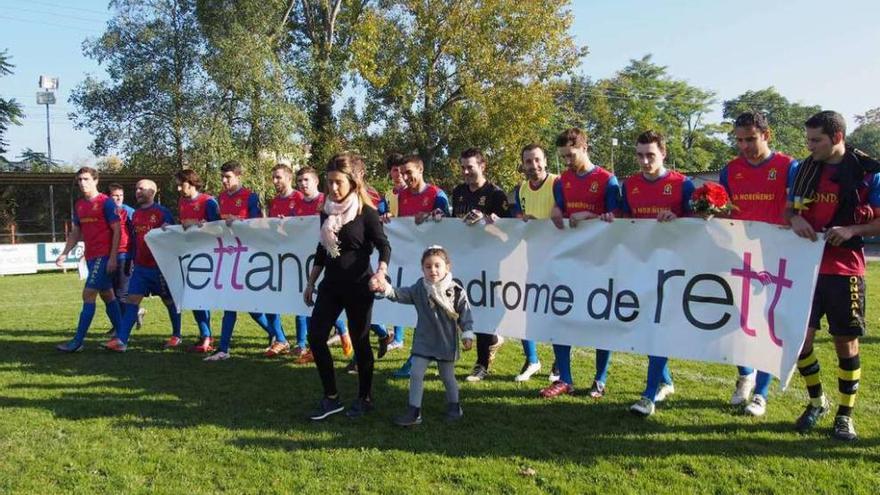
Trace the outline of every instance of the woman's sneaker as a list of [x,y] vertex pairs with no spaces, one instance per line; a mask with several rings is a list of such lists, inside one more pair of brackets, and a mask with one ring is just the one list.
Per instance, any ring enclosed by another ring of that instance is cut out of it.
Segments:
[[308,417],[314,421],[321,421],[332,415],[344,411],[344,406],[338,398],[333,398],[323,397],[317,407]]
[[477,382],[481,381],[486,378],[489,374],[488,370],[480,364],[474,366],[471,373],[465,379],[466,381],[471,382]]

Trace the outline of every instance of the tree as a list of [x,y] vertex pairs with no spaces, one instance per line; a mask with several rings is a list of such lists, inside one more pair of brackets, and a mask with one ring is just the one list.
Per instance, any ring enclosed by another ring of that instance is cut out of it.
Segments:
[[336,99],[343,89],[345,77],[349,72],[352,53],[351,46],[356,34],[356,29],[370,0],[289,0],[286,28],[292,42],[284,56],[293,70],[300,100],[308,115],[311,164],[321,167],[339,148],[340,144],[334,106]]
[[[0,155],[5,154],[7,150],[8,143],[5,139],[5,135],[8,130],[10,125],[21,125],[20,119],[24,116],[22,106],[14,98],[6,99],[0,97]],[[0,77],[12,74],[13,65],[9,61],[7,50],[3,50],[0,54]]]
[[[639,170],[634,151],[637,135],[650,129],[663,133],[667,141],[667,163],[675,168],[690,171],[706,170],[716,165],[728,154],[725,143],[717,137],[722,128],[705,120],[714,102],[714,93],[690,85],[669,75],[666,67],[654,63],[650,54],[633,61],[611,78],[594,81],[585,77],[574,77],[557,90],[557,100],[561,119],[569,126],[576,126],[584,128],[590,137],[591,156],[595,162],[610,167],[613,151],[615,172],[623,178]],[[618,146],[612,150],[612,139],[617,139]]]
[[858,126],[851,132],[847,138],[847,142],[860,149],[874,158],[880,157],[880,108],[875,108],[867,111],[864,115],[859,115],[855,117]]
[[417,150],[425,162],[427,174],[439,177],[458,167],[438,167],[467,147],[480,146],[489,154],[494,180],[509,184],[516,180],[520,146],[540,135],[553,113],[553,94],[547,82],[568,73],[587,51],[577,47],[569,34],[572,18],[567,2],[552,0],[517,1],[511,0],[382,0],[365,12],[352,45],[355,69],[367,86],[366,111],[373,128],[408,135],[410,139],[400,144],[400,148]]
[[[723,118],[733,121],[739,114],[748,111],[758,111],[763,113],[767,119],[771,129],[772,136],[771,147],[777,150],[795,157],[805,157],[809,153],[805,145],[804,130],[803,125],[808,118],[821,110],[821,106],[810,106],[791,102],[783,96],[773,87],[755,91],[749,91],[731,100],[723,101]],[[735,151],[735,139],[731,136],[729,142]]]
[[95,138],[90,148],[97,156],[118,148],[130,158],[138,157],[150,163],[138,163],[139,168],[167,169],[184,167],[187,161],[186,155],[195,127],[195,120],[206,103],[205,99],[209,86],[200,62],[204,49],[204,41],[196,21],[194,0],[113,0],[109,6],[115,10],[104,34],[100,38],[85,40],[84,53],[104,65],[109,75],[109,82],[90,76],[74,89],[70,100],[78,110],[70,115],[77,129],[88,129]]

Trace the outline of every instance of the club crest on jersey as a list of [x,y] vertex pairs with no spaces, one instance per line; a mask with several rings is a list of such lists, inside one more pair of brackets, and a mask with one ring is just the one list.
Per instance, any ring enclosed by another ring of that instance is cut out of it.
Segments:
[[195,204],[193,207],[193,210],[197,212],[200,210],[200,206],[199,204]]
[[598,192],[599,187],[598,182],[594,182],[596,181],[592,182],[589,189],[591,193],[595,193]]
[[98,203],[96,202],[92,204],[92,210],[97,210],[99,209],[101,205]]
[[771,168],[768,173],[767,180],[776,180],[777,176],[777,171],[775,168]]
[[665,184],[663,190],[663,195],[672,195],[672,184]]
[[155,222],[157,218],[155,214],[151,214],[150,217],[150,222],[153,223]]
[[424,198],[422,201],[422,205],[424,206],[428,206],[429,202],[429,200],[428,198]]
[[240,207],[242,203],[241,200],[242,199],[236,199],[235,204],[236,207]]
[[633,187],[633,189],[629,192],[634,195],[636,194],[639,194],[640,192],[639,188],[636,186],[637,187]]
[[743,179],[743,177],[742,173],[738,172],[737,171],[734,178],[737,179]]
[[478,203],[479,206],[485,206],[486,201],[486,197],[484,196],[482,197],[480,197]]

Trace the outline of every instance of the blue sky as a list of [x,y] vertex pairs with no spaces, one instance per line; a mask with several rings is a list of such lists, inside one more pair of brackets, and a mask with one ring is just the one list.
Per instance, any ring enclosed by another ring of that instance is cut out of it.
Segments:
[[[571,5],[576,21],[571,31],[579,44],[588,46],[590,51],[578,71],[595,78],[608,77],[634,59],[652,52],[655,62],[668,66],[671,74],[701,88],[716,91],[719,102],[749,90],[774,86],[789,99],[840,111],[853,123],[853,116],[880,105],[880,30],[875,25],[880,16],[880,3],[876,0],[843,0],[836,2],[813,0],[741,0],[734,2],[714,0],[574,0]],[[15,98],[25,105],[24,125],[12,128],[6,136],[11,146],[6,158],[14,159],[25,148],[46,151],[45,108],[34,104],[39,74],[61,77],[57,104],[50,108],[53,157],[76,164],[94,159],[87,148],[91,137],[84,131],[75,131],[66,116],[73,108],[66,102],[71,90],[88,73],[103,74],[98,64],[82,55],[81,44],[86,37],[99,35],[108,17],[106,0],[0,0],[0,50],[7,49],[15,67],[13,75],[0,78],[0,96]],[[721,119],[717,111],[712,118]]]

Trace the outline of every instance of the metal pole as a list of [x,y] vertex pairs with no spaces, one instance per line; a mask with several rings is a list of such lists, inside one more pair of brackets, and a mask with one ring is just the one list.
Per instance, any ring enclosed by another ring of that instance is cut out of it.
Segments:
[[47,102],[46,107],[46,111],[47,133],[47,140],[48,158],[51,163],[52,160],[51,142],[50,133],[50,122],[49,105]]
[[51,218],[51,224],[52,242],[56,242],[56,225],[55,214],[54,191],[54,185],[50,184],[49,187],[50,214]]
[[614,173],[614,146],[612,143],[611,150],[611,161],[610,170],[613,175]]

